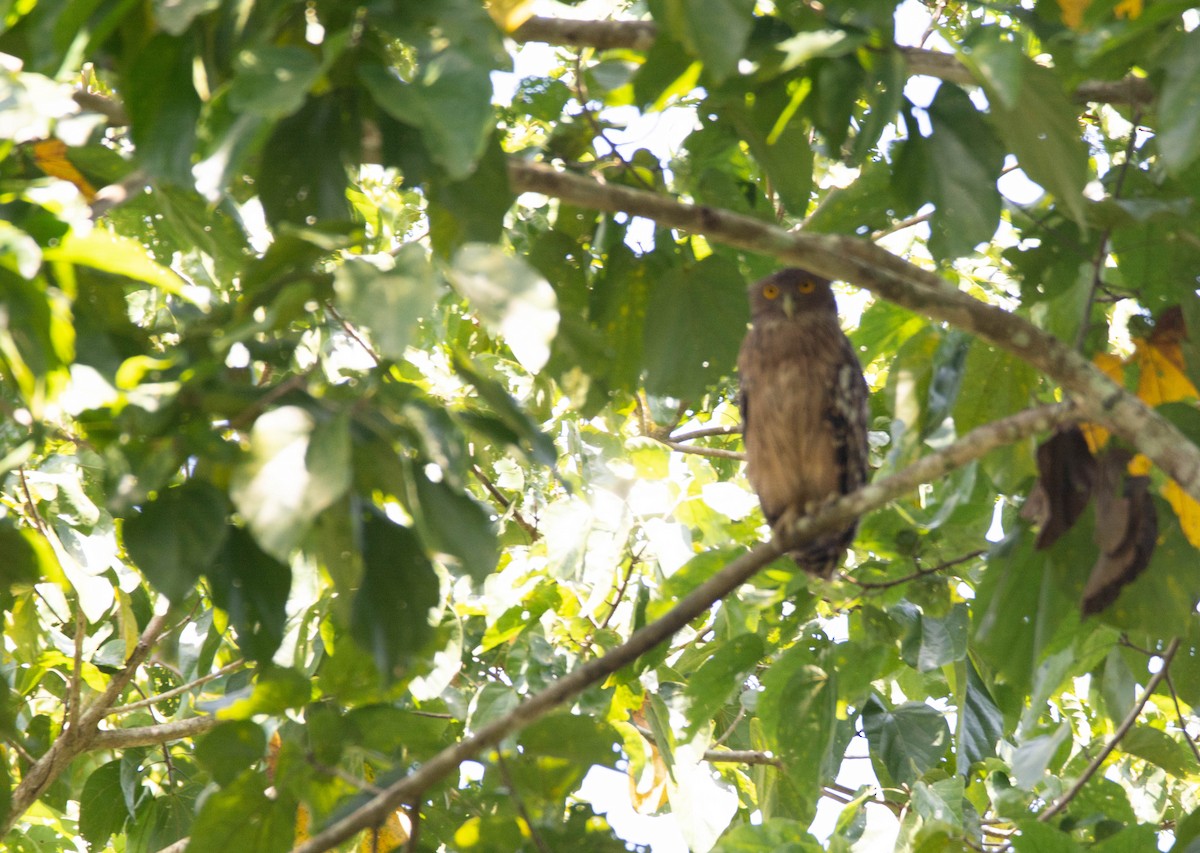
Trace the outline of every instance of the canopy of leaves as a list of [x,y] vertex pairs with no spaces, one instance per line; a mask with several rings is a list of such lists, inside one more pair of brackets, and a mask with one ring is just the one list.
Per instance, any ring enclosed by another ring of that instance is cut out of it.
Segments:
[[[1200,850],[1200,667],[1198,331],[1200,327],[1200,20],[1186,2],[1037,0],[1010,7],[987,3],[618,0],[580,5],[595,20],[535,17],[527,0],[28,2],[4,4],[0,30],[0,749],[0,846],[10,850],[531,850],[619,851],[654,839],[620,835],[586,794],[589,773],[627,774],[630,803],[698,851]],[[763,542],[771,537],[741,469],[734,360],[746,327],[745,286],[786,259],[842,272],[841,311],[870,382],[873,479],[928,465],[912,485],[856,497],[863,518],[846,566],[829,581],[810,580]],[[1058,469],[1110,446],[1103,488],[1076,471],[1036,482],[1039,444],[1061,420],[1091,420]]]

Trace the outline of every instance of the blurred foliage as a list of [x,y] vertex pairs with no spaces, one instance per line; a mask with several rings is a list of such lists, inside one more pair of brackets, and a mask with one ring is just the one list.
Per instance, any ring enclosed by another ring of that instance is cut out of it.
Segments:
[[[121,694],[103,727],[150,732],[137,746],[88,750],[60,770],[31,808],[10,816],[4,849],[154,851],[191,836],[190,850],[285,850],[362,803],[369,786],[389,783],[619,643],[768,533],[736,457],[679,452],[659,438],[737,423],[734,363],[747,318],[743,289],[776,261],[641,221],[512,190],[505,163],[522,157],[782,224],[871,239],[1071,343],[1197,439],[1197,349],[1185,329],[1200,328],[1200,34],[1188,3],[920,4],[727,0],[612,0],[604,15],[653,21],[658,33],[648,49],[523,46],[507,36],[532,10],[520,0],[31,1],[0,6],[0,611],[0,814],[34,763],[121,669],[155,610],[173,626]],[[1081,618],[1078,594],[1096,557],[1092,514],[1045,552],[1018,512],[1034,481],[1034,441],[1001,450],[867,516],[844,573],[816,583],[781,559],[673,639],[498,746],[344,849],[620,851],[628,848],[579,791],[593,766],[627,773],[636,809],[673,813],[693,850],[1197,850],[1200,629],[1195,615],[1197,507],[1154,471],[1160,541],[1148,569],[1102,614]],[[843,311],[872,383],[872,457],[880,477],[984,424],[1062,396],[1050,379],[962,332],[843,288]],[[897,20],[958,60],[970,84],[916,77],[897,43]],[[1050,813],[1131,711],[1137,718],[1098,772]],[[200,716],[217,723],[193,738],[160,727]],[[737,438],[717,430],[686,444],[737,451]],[[1179,649],[1143,708],[1137,704],[1167,649]],[[822,801],[841,813],[811,825]]]

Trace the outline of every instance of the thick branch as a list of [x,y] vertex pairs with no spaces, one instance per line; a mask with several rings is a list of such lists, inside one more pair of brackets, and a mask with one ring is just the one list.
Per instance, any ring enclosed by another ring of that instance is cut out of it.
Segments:
[[841,529],[850,521],[998,447],[1009,444],[1079,417],[1079,408],[1067,403],[1037,407],[976,429],[943,451],[926,456],[902,471],[829,504],[817,514],[800,520],[785,543],[770,542],[759,546],[729,564],[684,598],[660,619],[644,627],[605,656],[589,661],[537,694],[532,695],[510,712],[436,755],[411,774],[394,783],[352,813],[342,817],[294,848],[293,853],[320,853],[348,839],[363,829],[378,824],[403,803],[409,802],[456,770],[459,765],[549,712],[662,643],[736,589],[785,550],[827,531]]
[[[519,42],[541,42],[570,47],[589,47],[600,49],[622,48],[638,51],[648,50],[657,37],[657,26],[651,21],[584,21],[534,16],[512,33],[512,38]],[[1076,88],[1074,95],[1075,101],[1147,104],[1153,99],[1153,90],[1147,79],[1129,76],[1120,80],[1085,81]],[[929,76],[962,85],[977,85],[974,75],[954,55],[917,47],[900,47],[912,75]]]
[[149,726],[99,731],[90,739],[86,747],[88,751],[107,749],[122,749],[143,746],[155,746],[203,734],[216,726],[220,721],[216,716],[200,716]]
[[691,231],[725,244],[775,257],[784,262],[803,266],[825,277],[851,282],[906,308],[964,329],[1028,362],[1078,396],[1088,418],[1100,422],[1144,453],[1191,495],[1200,501],[1200,451],[1181,432],[1135,397],[1116,384],[1072,348],[1018,316],[978,300],[948,284],[932,272],[916,266],[867,241],[840,235],[789,232],[763,221],[711,207],[685,204],[655,193],[602,183],[594,179],[559,171],[542,164],[513,160],[509,164],[510,183],[518,191],[536,192],[585,207],[646,217],[664,226]]

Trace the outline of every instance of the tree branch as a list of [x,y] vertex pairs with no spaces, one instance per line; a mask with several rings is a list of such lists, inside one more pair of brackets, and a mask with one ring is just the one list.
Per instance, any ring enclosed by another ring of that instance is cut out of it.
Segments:
[[[654,22],[646,20],[584,21],[536,16],[529,19],[512,33],[511,37],[519,43],[540,42],[569,47],[589,47],[601,50],[621,48],[639,51],[647,51],[657,38],[658,29]],[[1147,104],[1153,100],[1154,92],[1148,81],[1141,77],[1128,76],[1119,80],[1085,81],[1076,87],[1072,97],[1078,102],[1102,102]],[[979,85],[970,70],[953,55],[918,47],[898,47],[908,64],[910,75],[929,76],[961,85]]]
[[119,707],[111,708],[106,712],[105,717],[127,713],[177,697],[224,675],[230,674],[246,665],[244,660],[239,659],[213,672],[172,689]]
[[1180,646],[1180,638],[1174,638],[1163,652],[1160,669],[1149,679],[1142,694],[1101,751],[1096,755],[1073,785],[1054,803],[1038,815],[1037,821],[1046,822],[1059,813],[1075,798],[1135,723],[1146,703],[1168,673],[1169,666]]
[[151,726],[96,731],[85,746],[87,751],[106,749],[121,749],[144,746],[154,746],[202,734],[214,728],[220,721],[216,716],[200,716]]
[[1069,402],[1036,407],[978,428],[943,450],[920,459],[904,470],[830,503],[816,514],[799,520],[784,542],[763,543],[727,565],[685,597],[661,618],[635,632],[627,641],[600,658],[590,660],[541,691],[527,698],[511,712],[479,729],[466,738],[436,754],[415,771],[396,782],[351,813],[339,818],[294,848],[293,853],[319,853],[345,841],[363,829],[377,824],[402,804],[412,800],[456,770],[461,763],[496,745],[504,738],[536,720],[665,641],[751,578],[758,570],[786,551],[825,532],[844,528],[848,522],[996,448],[1079,418],[1079,408]]
[[37,800],[78,754],[87,750],[98,734],[97,725],[128,683],[132,680],[138,668],[160,638],[166,624],[166,614],[158,614],[152,617],[122,669],[113,676],[105,690],[97,699],[78,715],[76,724],[63,730],[47,751],[30,767],[12,793],[10,809],[0,833],[0,837],[5,836],[15,823]]
[[559,171],[548,166],[514,159],[509,161],[510,184],[519,192],[536,192],[585,207],[646,217],[664,226],[687,230],[734,247],[774,256],[783,262],[803,266],[822,276],[851,282],[903,307],[962,328],[1026,361],[1078,396],[1087,419],[1097,421],[1143,452],[1193,497],[1200,500],[1200,451],[1179,430],[1096,368],[1082,354],[1017,315],[981,301],[951,286],[933,272],[916,266],[871,243],[848,236],[787,231],[754,218],[705,206],[684,204],[667,197]]

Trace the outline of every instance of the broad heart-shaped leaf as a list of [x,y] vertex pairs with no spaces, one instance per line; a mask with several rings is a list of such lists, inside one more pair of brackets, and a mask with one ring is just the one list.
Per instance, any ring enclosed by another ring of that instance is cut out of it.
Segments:
[[247,769],[230,784],[206,796],[192,826],[188,849],[196,853],[229,853],[234,850],[252,850],[258,853],[273,853],[287,850],[292,846],[295,830],[295,801],[284,797],[271,798],[266,795],[266,781],[263,775]]
[[807,210],[813,182],[813,151],[809,139],[810,128],[798,118],[790,118],[795,111],[794,92],[787,79],[778,78],[754,92],[753,99],[740,95],[731,99],[729,105],[722,107],[720,116],[733,124],[770,180],[771,187],[788,210],[802,216]]
[[236,73],[229,91],[230,107],[238,112],[249,112],[268,118],[277,119],[291,114],[302,106],[310,88],[320,75],[320,65],[314,52],[301,47],[265,45],[243,50],[236,55],[234,62]]
[[827,848],[807,832],[808,823],[784,818],[770,818],[757,825],[745,824],[734,827],[721,838],[710,853],[820,853]]
[[1160,60],[1160,66],[1166,70],[1166,76],[1158,102],[1159,125],[1156,140],[1158,154],[1169,173],[1181,175],[1200,153],[1200,32],[1193,31],[1181,37],[1174,50]]
[[230,532],[226,521],[227,504],[224,494],[209,483],[199,480],[191,480],[184,484],[164,490],[137,515],[127,518],[124,525],[124,544],[130,556],[154,586],[173,601],[181,601],[191,592],[200,575],[210,567]]
[[937,258],[948,259],[968,254],[980,243],[990,240],[1000,222],[1001,198],[996,184],[1004,161],[1004,152],[994,132],[962,89],[949,83],[943,83],[928,110],[933,133],[927,137],[913,136],[905,143],[897,162],[896,173],[909,206],[916,206],[925,200],[932,201],[935,209],[931,222],[930,250]]
[[871,697],[862,712],[862,725],[870,745],[872,761],[884,784],[910,784],[941,762],[950,744],[950,734],[943,713],[921,702],[907,702],[890,710],[878,697]]
[[288,709],[303,706],[311,700],[312,686],[310,679],[298,670],[267,664],[257,676],[252,686],[226,696],[221,699],[202,703],[203,710],[211,711],[224,720],[234,720],[249,719],[256,715],[267,714],[280,714]]
[[112,834],[120,832],[130,814],[121,788],[121,760],[117,759],[100,766],[89,775],[79,798],[79,832],[92,849],[103,848]]
[[264,552],[245,529],[234,527],[207,573],[214,603],[226,612],[237,635],[238,644],[246,658],[260,662],[268,662],[282,641],[287,619],[286,606],[292,579],[290,568]]
[[359,644],[372,654],[380,674],[390,680],[431,637],[430,610],[438,605],[440,593],[439,581],[414,531],[391,521],[374,509],[368,509],[362,520],[362,554],[364,569],[362,585],[355,596],[352,608],[353,622],[350,631]]
[[430,549],[458,557],[463,569],[479,584],[495,570],[499,557],[499,546],[488,511],[468,495],[451,487],[444,482],[433,482],[420,468],[413,468],[410,478],[415,488],[416,504],[413,508],[417,530]]
[[690,701],[687,713],[688,725],[685,736],[690,737],[716,713],[736,693],[742,689],[747,676],[752,673],[765,652],[764,644],[758,635],[746,633],[737,636],[722,645],[689,677],[685,692]]
[[234,781],[244,770],[262,758],[266,751],[267,737],[261,726],[250,720],[234,720],[223,722],[200,738],[196,743],[195,758],[212,776],[219,785],[227,785]]
[[[1083,193],[1088,177],[1088,157],[1075,110],[1066,93],[1062,82],[1055,72],[1036,63],[1016,43],[997,40],[985,46],[982,42],[960,57],[980,81],[988,96],[990,113],[995,131],[1014,155],[1027,176],[1052,194],[1071,219],[1083,226],[1087,220]],[[1016,76],[1020,82],[1016,87],[1012,81]]]
[[394,266],[388,271],[365,260],[351,258],[337,268],[334,277],[334,288],[338,306],[344,315],[356,325],[367,330],[379,354],[388,359],[399,360],[403,358],[412,334],[419,320],[432,310],[436,295],[433,272],[423,249],[416,243],[404,245],[394,257]]
[[378,106],[397,120],[419,130],[430,156],[452,180],[461,180],[471,173],[482,154],[495,121],[491,103],[492,87],[490,77],[491,67],[476,63],[476,58],[455,48],[446,48],[425,62],[413,82],[405,82],[393,71],[381,65],[362,63],[358,69],[359,76]]
[[457,290],[466,297],[488,327],[503,338],[519,362],[531,373],[539,372],[549,358],[550,345],[558,329],[559,317],[556,294],[551,286],[539,272],[521,258],[506,253],[497,246],[482,244],[468,244],[459,249],[453,259],[449,274]]
[[995,756],[998,742],[1004,733],[1004,718],[972,661],[968,658],[965,664],[967,675],[965,689],[960,703],[957,742],[958,772],[965,777],[971,764]]
[[230,487],[231,497],[262,549],[276,559],[286,562],[292,550],[306,535],[314,518],[343,495],[349,486],[352,474],[349,426],[346,417],[335,417],[318,425],[306,410],[294,406],[285,406],[263,414],[255,422],[250,435],[251,455],[235,470]]
[[764,690],[759,700],[758,713],[768,747],[784,764],[785,784],[781,805],[787,816],[811,821],[823,778],[832,771],[837,756],[832,755],[837,726],[836,713],[837,692],[832,675],[811,662],[812,656],[807,648],[799,644],[786,652],[763,675]]
[[697,399],[721,377],[731,375],[748,316],[744,284],[735,264],[725,258],[713,255],[694,265],[673,268],[662,275],[652,288],[644,328],[643,346],[646,390],[650,393],[684,399]]
[[[121,97],[130,116],[130,128],[139,165],[148,175],[182,185],[189,184],[195,137],[194,130],[200,117],[201,103],[193,82],[193,56],[191,40],[161,33],[133,54],[133,62],[124,78],[127,84]],[[188,132],[179,132],[180,128],[187,128]]]
[[714,83],[718,83],[735,72],[753,26],[754,0],[663,0],[650,6],[657,22],[695,58],[701,61]]

